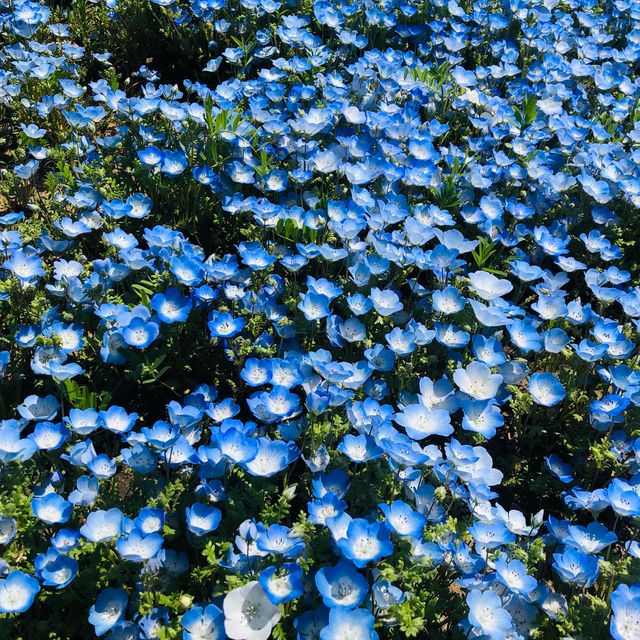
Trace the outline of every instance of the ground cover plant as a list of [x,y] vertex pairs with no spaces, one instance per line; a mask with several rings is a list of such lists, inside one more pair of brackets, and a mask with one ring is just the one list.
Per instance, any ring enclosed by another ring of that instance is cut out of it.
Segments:
[[31,640],[184,640],[556,639],[640,639],[640,243],[640,7],[633,0],[130,0],[0,1],[0,638]]

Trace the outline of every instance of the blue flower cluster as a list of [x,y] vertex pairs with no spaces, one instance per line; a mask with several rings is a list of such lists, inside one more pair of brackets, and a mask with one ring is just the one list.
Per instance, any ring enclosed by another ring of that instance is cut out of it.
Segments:
[[[68,8],[26,0],[0,0],[0,112],[3,116],[0,215],[0,636],[35,639],[190,640],[367,640],[408,637],[502,639],[640,637],[640,268],[636,248],[640,203],[640,6],[630,0],[352,0],[190,0],[107,0],[106,4],[71,0]],[[161,46],[182,48],[201,65],[173,85],[171,59],[143,59],[128,73],[134,14],[147,18]]]

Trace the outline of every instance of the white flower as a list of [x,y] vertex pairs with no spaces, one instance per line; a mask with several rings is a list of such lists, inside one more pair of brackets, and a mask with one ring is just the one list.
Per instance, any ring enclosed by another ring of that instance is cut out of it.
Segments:
[[223,607],[225,618],[225,630],[228,637],[232,640],[267,640],[273,628],[281,616],[280,609],[271,603],[259,582],[253,581],[231,591],[224,599]]

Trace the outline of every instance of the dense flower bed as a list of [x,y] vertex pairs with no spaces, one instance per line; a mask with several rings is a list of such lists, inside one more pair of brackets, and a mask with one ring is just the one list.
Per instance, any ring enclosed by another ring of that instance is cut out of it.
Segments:
[[640,229],[640,7],[632,0],[300,0],[70,0],[64,3],[0,0],[0,584],[0,637],[13,639],[212,640],[428,638],[637,640],[640,636],[640,296],[637,239]]

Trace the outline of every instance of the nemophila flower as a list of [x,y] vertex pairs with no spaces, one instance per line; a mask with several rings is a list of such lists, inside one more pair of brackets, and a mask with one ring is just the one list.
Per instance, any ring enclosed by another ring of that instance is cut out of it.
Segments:
[[124,619],[128,598],[126,593],[123,589],[117,588],[106,588],[99,594],[95,604],[91,608],[89,612],[89,623],[93,625],[96,636],[101,636],[108,632]]
[[272,423],[293,417],[299,412],[300,404],[300,399],[296,394],[292,393],[285,387],[275,385],[271,391],[256,392],[247,400],[247,404],[254,415],[263,421],[268,423]]
[[165,522],[165,514],[160,508],[144,507],[140,511],[134,521],[134,526],[143,534],[157,533],[161,531]]
[[40,165],[39,161],[34,159],[30,160],[23,164],[18,164],[14,166],[14,174],[19,178],[26,181],[30,179],[37,171]]
[[564,583],[574,584],[579,587],[589,587],[593,585],[599,573],[598,558],[584,553],[576,549],[571,548],[567,548],[561,553],[557,553],[553,554],[554,561],[552,565]]
[[618,540],[615,533],[600,523],[595,521],[588,524],[586,527],[578,525],[568,525],[568,537],[565,537],[563,541],[567,546],[573,547],[585,553],[590,554],[598,553]]
[[384,514],[386,523],[390,530],[401,536],[406,536],[416,538],[421,538],[423,529],[426,523],[425,517],[420,513],[414,510],[406,503],[400,500],[397,500],[390,504],[382,503],[378,505]]
[[305,317],[308,321],[312,321],[319,320],[326,317],[330,314],[330,309],[329,307],[330,301],[328,297],[322,294],[309,292],[305,294],[300,294],[301,301],[299,302],[297,306],[303,313]]
[[65,555],[69,553],[78,546],[78,542],[80,541],[80,533],[75,529],[59,529],[57,533],[51,538],[51,545],[57,552]]
[[134,529],[126,535],[122,535],[116,542],[116,550],[124,559],[135,562],[143,562],[151,558],[156,555],[162,546],[164,541],[163,537],[157,533],[150,533],[146,535],[138,530]]
[[529,321],[521,320],[516,320],[507,327],[512,343],[517,347],[526,353],[533,351],[537,351],[541,349],[543,345],[543,341],[536,329]]
[[64,362],[67,358],[67,354],[60,348],[52,346],[38,347],[34,350],[32,359],[30,365],[33,372],[40,375],[53,375],[56,365],[64,366]]
[[[142,636],[147,638],[150,640],[158,640],[162,631],[169,623],[169,610],[165,607],[154,607],[149,613],[141,617],[138,621],[138,626]],[[136,630],[132,630],[132,634],[138,631]]]
[[403,306],[397,293],[389,289],[381,290],[375,286],[371,291],[370,296],[375,311],[382,316],[389,316],[402,311]]
[[569,483],[573,481],[573,478],[571,466],[567,463],[563,461],[555,454],[552,454],[544,459],[550,472],[559,480],[564,483]]
[[554,406],[563,400],[566,394],[565,390],[563,386],[556,376],[547,372],[542,373],[535,373],[530,377],[528,385],[528,390],[536,404],[548,407]]
[[487,549],[494,549],[501,546],[515,541],[515,535],[503,524],[499,522],[493,522],[489,523],[481,522],[475,522],[468,530],[475,540],[477,547]]
[[328,494],[334,494],[341,498],[345,496],[350,486],[350,476],[342,469],[335,469],[329,472],[321,472],[313,478],[312,483],[314,497],[321,498]]
[[231,338],[237,336],[246,325],[246,321],[241,318],[235,318],[229,313],[216,311],[211,313],[209,318],[208,325],[212,337],[227,338]]
[[49,549],[46,554],[39,554],[34,561],[34,565],[37,574],[42,582],[43,586],[50,586],[58,589],[62,589],[68,585],[76,576],[78,572],[79,564],[77,560],[68,556],[59,554],[55,549]]
[[225,632],[230,640],[267,640],[273,628],[281,618],[280,610],[270,601],[263,588],[258,581],[252,581],[229,592],[226,596],[223,603]]
[[60,408],[60,403],[55,396],[49,395],[43,398],[36,395],[29,395],[18,408],[19,415],[26,420],[35,421],[53,421],[57,415]]
[[404,331],[399,327],[395,327],[392,331],[385,335],[385,338],[390,349],[393,353],[402,356],[410,355],[415,350],[416,342],[416,333],[411,329]]
[[463,309],[466,303],[466,299],[459,293],[458,289],[452,286],[448,286],[443,289],[433,292],[432,296],[433,310],[442,313],[449,315],[457,313]]
[[495,338],[486,338],[479,334],[473,336],[472,347],[475,358],[490,367],[498,366],[506,362],[506,357],[499,341]]
[[143,349],[149,346],[158,337],[160,330],[157,322],[149,321],[139,317],[133,317],[128,324],[121,329],[121,334],[124,341],[128,345],[139,349]]
[[528,575],[526,566],[520,560],[514,560],[508,561],[502,556],[496,560],[494,564],[497,580],[507,587],[511,592],[524,595],[531,593],[537,587],[537,580],[532,576]]
[[462,349],[469,341],[470,335],[453,324],[443,325],[439,323],[435,323],[436,339],[439,343],[450,349]]
[[16,520],[12,517],[6,516],[0,516],[0,544],[5,546],[9,544],[15,537],[18,531],[17,524]]
[[177,150],[173,151],[165,151],[163,154],[161,166],[161,172],[170,177],[174,177],[179,175],[187,169],[189,165],[186,155],[181,150]]
[[158,315],[161,321],[168,324],[179,322],[184,322],[188,317],[192,304],[190,299],[182,296],[178,289],[172,287],[165,292],[154,294],[150,302],[152,308]]
[[478,271],[473,273],[469,274],[469,278],[473,291],[484,299],[490,301],[502,297],[508,293],[514,288],[508,280],[500,279],[490,273],[483,271]]
[[8,270],[23,283],[27,284],[33,282],[36,278],[44,276],[45,274],[40,257],[37,254],[20,249],[13,252],[10,258],[3,263],[3,267]]
[[258,448],[255,457],[244,464],[244,467],[251,475],[263,477],[272,477],[282,471],[294,461],[299,455],[299,451],[295,445],[291,442],[288,443],[281,440],[271,440],[264,438],[258,438]]
[[336,495],[332,493],[328,493],[320,499],[307,503],[307,509],[309,516],[309,521],[318,525],[324,525],[328,519],[340,515],[347,507],[347,503]]
[[633,640],[637,637],[640,626],[640,587],[637,585],[628,586],[627,584],[620,584],[611,594],[610,598],[612,613],[610,628],[611,635],[614,640]]
[[249,386],[254,387],[261,386],[270,382],[272,373],[271,362],[269,359],[248,358],[245,362],[242,370],[240,374],[242,378]]
[[130,448],[123,448],[120,452],[123,464],[127,466],[137,473],[142,474],[148,474],[154,471],[157,466],[157,459],[153,452],[146,446],[140,443],[136,443]]
[[393,545],[390,540],[389,530],[383,522],[376,522],[370,523],[363,519],[353,519],[348,527],[346,537],[339,539],[337,543],[344,557],[360,568],[389,555],[393,552]]
[[504,418],[498,405],[493,400],[485,401],[463,400],[460,404],[464,414],[462,422],[462,428],[468,431],[479,433],[486,438],[491,438],[496,434],[496,430],[504,424]]
[[197,502],[185,510],[187,527],[190,531],[199,536],[204,535],[213,531],[218,527],[222,518],[222,512],[216,507]]
[[596,362],[602,358],[607,352],[607,344],[598,344],[588,339],[584,339],[577,344],[572,346],[577,356],[587,362]]
[[73,511],[73,505],[57,493],[52,492],[39,496],[34,497],[31,502],[31,509],[34,516],[46,524],[63,523],[68,521]]
[[270,601],[276,605],[293,600],[301,596],[304,588],[302,583],[303,572],[301,567],[294,563],[286,563],[279,568],[272,566],[268,567],[259,574],[258,579]]
[[[266,269],[277,261],[277,257],[270,254],[257,243],[241,243],[239,246],[239,253],[242,259],[242,262],[253,270],[260,271]],[[280,189],[268,189],[276,191]]]
[[494,640],[499,640],[506,637],[507,632],[512,628],[513,621],[511,616],[503,606],[500,598],[495,591],[488,589],[484,591],[473,589],[468,594],[466,600],[469,610],[469,623],[483,634]]
[[394,420],[400,425],[404,427],[409,437],[415,440],[421,440],[429,436],[447,436],[453,433],[449,412],[442,409],[431,409],[421,404],[414,404],[405,406],[402,412],[395,415]]
[[632,517],[636,517],[640,516],[640,494],[628,483],[622,480],[616,478],[611,482],[607,488],[607,499],[612,508],[617,515]]
[[299,615],[294,619],[293,626],[297,633],[297,638],[301,640],[307,638],[319,638],[320,631],[328,624],[329,609],[321,604],[319,607],[305,611]]
[[69,430],[61,423],[40,422],[36,424],[33,433],[29,436],[40,450],[55,450],[62,446],[70,434]]
[[555,328],[545,332],[543,337],[544,339],[544,347],[547,352],[552,353],[560,353],[571,341],[571,339],[563,329],[559,328]]
[[196,606],[192,607],[182,615],[181,624],[183,631],[183,636],[185,640],[202,640],[206,638],[209,640],[222,640],[225,638],[224,623],[224,614],[218,607],[213,604],[208,604],[205,606]]
[[121,534],[123,530],[124,515],[118,508],[112,508],[106,511],[102,510],[93,511],[88,514],[85,524],[80,527],[80,532],[83,537],[94,543],[110,541]]
[[31,606],[40,590],[40,584],[36,579],[19,570],[13,570],[4,578],[0,579],[0,613],[5,614],[18,613],[22,613],[28,610]]
[[20,426],[7,421],[3,426],[0,422],[0,460],[4,463],[27,460],[32,457],[37,450],[36,446],[31,439],[25,438],[20,438]]
[[136,412],[129,414],[122,407],[116,406],[112,406],[106,410],[100,411],[99,416],[103,427],[113,433],[122,434],[129,432],[133,427],[139,416]]
[[503,376],[499,374],[492,374],[490,368],[482,362],[477,361],[473,361],[465,368],[459,368],[454,371],[453,376],[454,381],[461,391],[467,394],[476,400],[488,400],[495,397],[499,388],[503,381]]
[[378,640],[378,635],[374,629],[375,618],[371,612],[366,609],[354,609],[334,608],[329,611],[329,616],[328,625],[320,631],[320,640]]
[[216,432],[212,434],[212,440],[217,446],[224,457],[230,461],[237,464],[245,464],[255,458],[258,452],[258,443],[255,438],[249,437],[237,429],[232,427],[222,432]]
[[365,577],[357,571],[353,564],[341,559],[334,567],[323,567],[315,574],[315,583],[325,605],[330,608],[339,607],[350,609],[357,607],[362,603],[369,589],[369,585]]
[[373,438],[367,434],[363,434],[356,436],[347,433],[337,448],[340,452],[354,462],[358,463],[362,463],[379,458],[383,455],[383,450],[378,446]]
[[163,421],[156,421],[151,428],[146,427],[142,427],[141,432],[145,437],[147,442],[157,449],[164,450],[168,449],[174,445],[179,439],[181,435],[179,427],[173,425]]
[[305,544],[303,539],[294,535],[289,528],[278,524],[273,524],[267,530],[259,532],[256,541],[256,546],[258,550],[265,552],[292,558],[299,555],[305,550]]
[[405,599],[405,595],[400,588],[397,587],[387,580],[382,580],[378,579],[372,587],[372,592],[376,606],[380,609],[385,610],[404,601]]

